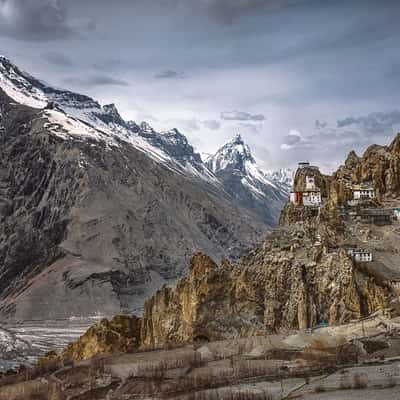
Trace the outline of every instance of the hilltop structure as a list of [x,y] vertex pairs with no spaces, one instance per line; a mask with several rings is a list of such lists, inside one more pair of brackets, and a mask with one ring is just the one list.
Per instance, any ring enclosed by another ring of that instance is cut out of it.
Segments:
[[[290,194],[290,202],[298,206],[313,207],[319,207],[322,202],[321,193],[320,189],[316,183],[314,175],[305,174],[305,183],[300,185],[296,188],[294,187]],[[299,162],[299,169],[319,171],[318,167],[310,166],[309,162]]]

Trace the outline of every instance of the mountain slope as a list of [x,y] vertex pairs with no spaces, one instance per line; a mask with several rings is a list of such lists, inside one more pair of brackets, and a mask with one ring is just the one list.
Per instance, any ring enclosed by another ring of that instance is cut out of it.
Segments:
[[102,106],[88,97],[52,88],[22,72],[5,59],[0,60],[0,316],[11,319],[35,319],[114,314],[123,311],[140,311],[144,299],[164,283],[173,281],[183,273],[193,252],[200,249],[219,260],[223,258],[237,259],[261,239],[268,225],[255,219],[253,214],[237,206],[180,133],[175,130],[159,134],[146,125],[123,121],[114,105]]
[[256,162],[251,153],[250,149],[244,142],[241,136],[237,135],[229,142],[224,145],[212,156],[207,161],[207,165],[211,171],[215,174],[222,183],[224,188],[236,201],[241,206],[251,211],[265,223],[276,227],[280,212],[286,201],[290,188],[290,183],[289,172],[282,170],[276,173],[265,173],[258,167]]

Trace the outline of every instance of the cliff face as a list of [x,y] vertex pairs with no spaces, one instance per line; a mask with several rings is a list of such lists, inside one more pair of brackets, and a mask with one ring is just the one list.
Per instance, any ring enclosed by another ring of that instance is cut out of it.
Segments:
[[[399,133],[389,146],[371,145],[365,152],[362,157],[357,156],[354,151],[350,152],[344,164],[331,176],[321,174],[317,168],[307,167],[298,169],[294,181],[294,191],[305,191],[306,176],[314,176],[316,187],[320,188],[323,201],[318,220],[330,224],[337,229],[341,229],[336,207],[346,205],[352,198],[352,185],[368,183],[375,189],[376,201],[381,202],[388,198],[397,197],[400,193],[400,135]],[[304,208],[294,207],[289,201],[283,209],[280,218],[280,225],[282,226],[302,221],[316,223],[315,214]]]
[[142,343],[149,345],[159,345],[169,342],[181,342],[199,339],[215,340],[220,339],[263,334],[290,329],[305,329],[323,321],[331,324],[344,322],[354,318],[359,318],[386,306],[386,302],[389,294],[386,288],[375,283],[374,279],[355,267],[343,250],[332,251],[328,252],[329,236],[328,232],[318,231],[318,237],[322,237],[322,244],[315,246],[317,231],[306,232],[301,228],[278,230],[268,238],[261,247],[254,251],[233,269],[229,264],[217,265],[204,255],[198,253],[192,260],[191,267],[188,277],[182,279],[175,288],[164,288],[146,302],[142,325]]
[[400,192],[400,132],[389,146],[371,145],[366,151],[362,157],[358,157],[354,152],[350,153],[344,165],[340,167],[334,175],[334,179],[357,182],[371,182],[375,188],[378,199],[379,201],[388,196],[397,196]]
[[[234,267],[226,261],[218,264],[203,253],[198,253],[192,258],[188,275],[180,280],[175,287],[165,286],[146,301],[139,328],[139,319],[134,320],[135,329],[130,331],[128,338],[123,335],[114,336],[114,329],[105,321],[90,330],[77,343],[73,344],[61,355],[62,359],[84,359],[103,352],[121,351],[143,347],[150,348],[195,341],[210,341],[263,335],[312,327],[319,323],[339,324],[365,316],[388,307],[394,293],[382,282],[377,280],[366,270],[353,263],[344,250],[337,247],[338,235],[328,226],[321,224],[317,227],[295,225],[279,229],[270,234],[261,246],[252,252]],[[116,340],[112,344],[109,339]]]
[[[335,230],[339,229],[339,223],[336,215],[337,201],[334,200],[337,195],[338,188],[331,176],[323,175],[317,167],[310,166],[308,167],[299,168],[296,173],[294,180],[293,189],[296,192],[302,192],[306,190],[306,177],[314,177],[315,187],[321,191],[321,196],[325,205],[319,212],[308,207],[298,207],[288,201],[285,205],[281,212],[279,223],[281,227],[299,222],[306,223],[310,222],[313,225],[320,222],[330,223]],[[325,200],[329,198],[329,202]]]

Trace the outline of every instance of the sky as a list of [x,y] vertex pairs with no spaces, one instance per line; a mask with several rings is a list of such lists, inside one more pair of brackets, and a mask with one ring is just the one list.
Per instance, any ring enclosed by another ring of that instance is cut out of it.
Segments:
[[298,161],[306,160],[319,165],[323,171],[330,172],[343,162],[348,152],[353,149],[360,155],[371,143],[388,144],[400,129],[400,23],[400,0],[124,0],[0,0],[0,52],[22,68],[53,85],[90,95],[103,104],[115,103],[123,118],[149,122],[157,131],[177,127],[201,153],[210,154],[239,132],[251,148],[255,157],[265,169],[294,167]]

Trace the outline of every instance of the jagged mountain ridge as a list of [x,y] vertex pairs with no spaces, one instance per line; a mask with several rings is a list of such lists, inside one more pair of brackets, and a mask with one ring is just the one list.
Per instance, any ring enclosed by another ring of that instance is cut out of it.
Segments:
[[52,318],[94,315],[108,315],[124,311],[140,311],[145,298],[164,283],[173,281],[185,272],[190,257],[196,250],[203,250],[218,260],[224,258],[237,259],[261,239],[270,225],[258,220],[252,209],[244,209],[223,188],[219,180],[207,167],[180,131],[155,132],[147,123],[125,122],[113,104],[102,106],[89,97],[54,88],[21,71],[6,59],[0,59],[0,315],[10,319]]
[[0,56],[0,86],[8,95],[19,103],[36,108],[45,108],[51,105],[48,115],[51,124],[61,125],[68,130],[68,125],[74,125],[74,118],[99,132],[90,136],[109,141],[111,145],[116,145],[116,141],[123,141],[131,144],[154,158],[157,162],[161,162],[182,173],[194,175],[206,181],[217,183],[215,178],[202,163],[200,157],[188,143],[185,137],[176,129],[163,133],[156,132],[145,122],[138,125],[133,121],[126,121],[122,118],[114,104],[109,104],[102,107],[98,102],[87,96],[61,89],[57,89],[21,70],[7,59]]
[[[55,119],[54,123],[60,124],[65,117],[57,115],[60,112],[85,123],[99,131],[113,143],[113,139],[126,141],[143,151],[151,155],[156,161],[170,164],[174,169],[178,168],[183,172],[215,184],[220,184],[216,178],[201,158],[200,154],[195,152],[185,136],[175,128],[162,132],[156,132],[146,121],[139,124],[133,121],[125,121],[121,116],[117,108],[113,103],[102,106],[96,101],[88,96],[57,88],[37,79],[10,62],[7,58],[0,56],[0,87],[12,98],[22,104],[36,108],[46,108],[49,104],[56,110],[49,115],[50,122]],[[282,181],[282,173],[278,171],[270,174],[269,181],[279,184],[283,184],[282,191],[287,190],[288,180]]]
[[290,170],[284,170],[267,173],[261,170],[251,153],[249,146],[245,143],[240,135],[236,135],[233,139],[224,145],[212,156],[207,159],[206,163],[208,167],[218,178],[222,183],[224,188],[241,206],[251,210],[267,224],[274,225],[274,221],[278,220],[280,212],[286,201],[291,185]]

